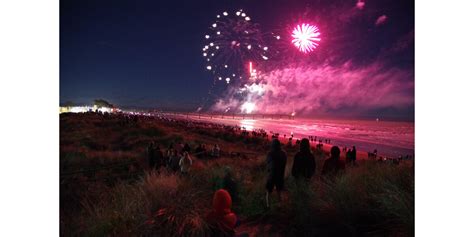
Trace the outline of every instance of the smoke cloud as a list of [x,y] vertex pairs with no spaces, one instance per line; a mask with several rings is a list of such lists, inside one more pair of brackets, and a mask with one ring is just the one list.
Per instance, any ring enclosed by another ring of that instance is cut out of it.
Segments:
[[[351,115],[362,114],[366,112],[388,108],[395,109],[403,109],[414,105],[413,71],[396,68],[386,68],[381,64],[373,63],[363,67],[353,67],[349,62],[341,66],[322,66],[318,67],[302,66],[295,66],[273,70],[260,76],[262,79],[261,84],[264,90],[264,95],[254,99],[255,109],[259,113],[290,113],[295,112],[299,114],[344,114]],[[243,101],[229,95],[218,101],[213,108],[217,110],[224,110],[230,108],[238,109]]]

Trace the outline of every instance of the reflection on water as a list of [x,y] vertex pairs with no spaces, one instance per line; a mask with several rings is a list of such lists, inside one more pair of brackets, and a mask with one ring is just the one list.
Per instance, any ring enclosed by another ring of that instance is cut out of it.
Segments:
[[365,151],[370,151],[377,149],[381,155],[389,155],[395,157],[399,155],[414,154],[414,122],[408,122],[371,121],[363,120],[342,120],[320,119],[301,119],[297,118],[293,119],[242,119],[235,117],[204,117],[188,117],[191,119],[204,120],[208,122],[212,122],[229,125],[244,127],[247,131],[251,131],[255,129],[263,129],[269,132],[279,133],[283,137],[287,138],[294,133],[294,139],[299,139],[310,136],[316,136],[320,139],[330,138],[332,144],[340,146],[355,146]]
[[257,120],[249,119],[242,119],[244,120],[240,120],[240,127],[245,128],[245,130],[250,131],[254,130],[254,125],[256,121]]

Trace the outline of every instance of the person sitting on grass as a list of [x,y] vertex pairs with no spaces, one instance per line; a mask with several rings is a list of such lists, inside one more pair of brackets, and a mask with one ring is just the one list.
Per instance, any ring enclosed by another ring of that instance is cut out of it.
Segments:
[[188,152],[184,152],[183,155],[179,161],[179,163],[180,169],[182,174],[185,175],[189,172],[190,168],[192,165],[192,160]]
[[304,178],[307,180],[311,179],[315,172],[316,167],[315,158],[310,149],[310,144],[308,139],[304,138],[301,142],[300,147],[300,151],[295,155],[292,170],[292,175],[295,179]]
[[275,187],[277,191],[278,200],[281,200],[281,191],[283,190],[284,182],[284,176],[287,158],[286,154],[281,148],[281,144],[278,139],[274,139],[272,142],[270,151],[267,155],[266,162],[267,166],[268,174],[266,185],[266,206],[269,207],[269,196],[272,192]]
[[345,170],[345,163],[339,159],[340,157],[340,150],[338,146],[333,146],[330,151],[331,155],[330,158],[326,159],[323,166],[322,175],[336,174],[340,172]]
[[218,189],[214,194],[213,200],[212,204],[213,208],[211,212],[207,214],[206,219],[210,227],[211,231],[211,236],[235,236],[235,229],[238,224],[238,219],[235,213],[233,213],[231,209],[232,203],[232,199],[229,193],[224,189]]

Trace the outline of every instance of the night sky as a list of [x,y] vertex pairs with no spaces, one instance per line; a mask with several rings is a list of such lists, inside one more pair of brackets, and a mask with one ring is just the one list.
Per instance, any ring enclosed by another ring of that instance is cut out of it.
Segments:
[[[414,1],[342,1],[328,0],[316,1],[262,0],[228,1],[224,0],[208,1],[157,1],[61,0],[60,8],[60,103],[91,104],[94,99],[102,98],[122,107],[158,108],[184,110],[196,110],[208,96],[209,89],[213,83],[212,75],[206,70],[202,55],[205,34],[216,15],[224,11],[234,12],[243,8],[252,18],[252,22],[258,22],[264,31],[273,31],[308,17],[319,24],[324,40],[319,48],[304,63],[315,68],[307,81],[320,73],[327,77],[309,93],[285,94],[286,99],[275,103],[287,104],[290,99],[295,101],[293,108],[305,114],[369,118],[376,117],[413,120],[414,112]],[[349,79],[338,86],[342,90],[335,93],[334,89],[322,90],[318,96],[318,88],[331,85],[335,77]],[[268,105],[265,112],[282,112]],[[361,97],[375,92],[374,100]],[[307,88],[307,85],[295,84],[293,88]],[[272,103],[271,97],[262,105]],[[376,91],[378,87],[382,88],[379,96]],[[346,103],[356,100],[361,103]],[[336,93],[345,95],[335,97]],[[315,103],[319,106],[309,106]]]

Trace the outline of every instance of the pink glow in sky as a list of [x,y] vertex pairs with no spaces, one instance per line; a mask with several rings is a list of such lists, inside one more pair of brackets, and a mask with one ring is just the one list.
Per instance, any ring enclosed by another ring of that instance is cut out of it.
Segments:
[[320,35],[319,28],[313,25],[302,23],[304,24],[298,25],[294,28],[294,29],[292,33],[292,38],[293,38],[292,42],[300,51],[304,53],[308,53],[314,50],[320,44],[316,43],[321,40]]
[[395,68],[387,69],[376,63],[366,67],[360,68],[352,68],[350,64],[340,67],[327,66],[314,68],[302,67],[290,67],[273,71],[263,75],[267,83],[265,87],[266,93],[256,104],[260,111],[275,113],[294,111],[306,113],[317,111],[322,113],[343,108],[352,108],[348,112],[370,110],[370,109],[388,107],[403,108],[413,105],[414,98],[413,91],[413,82],[407,82],[412,76],[409,72]]
[[[278,69],[262,74],[264,95],[254,101],[255,110],[261,113],[278,113],[289,114],[293,112],[300,114],[323,114],[335,112],[339,114],[362,114],[366,111],[388,108],[401,109],[414,106],[414,82],[409,80],[413,77],[412,71],[396,68],[387,68],[380,64],[373,63],[364,67],[353,67],[349,62],[345,65],[336,67],[330,66],[311,67],[305,66],[290,66]],[[240,106],[241,102],[237,99],[230,97],[220,99],[214,106],[214,110],[222,110],[226,108]]]
[[378,17],[375,23],[376,26],[382,25],[383,24],[387,21],[388,17],[386,15],[382,15]]

